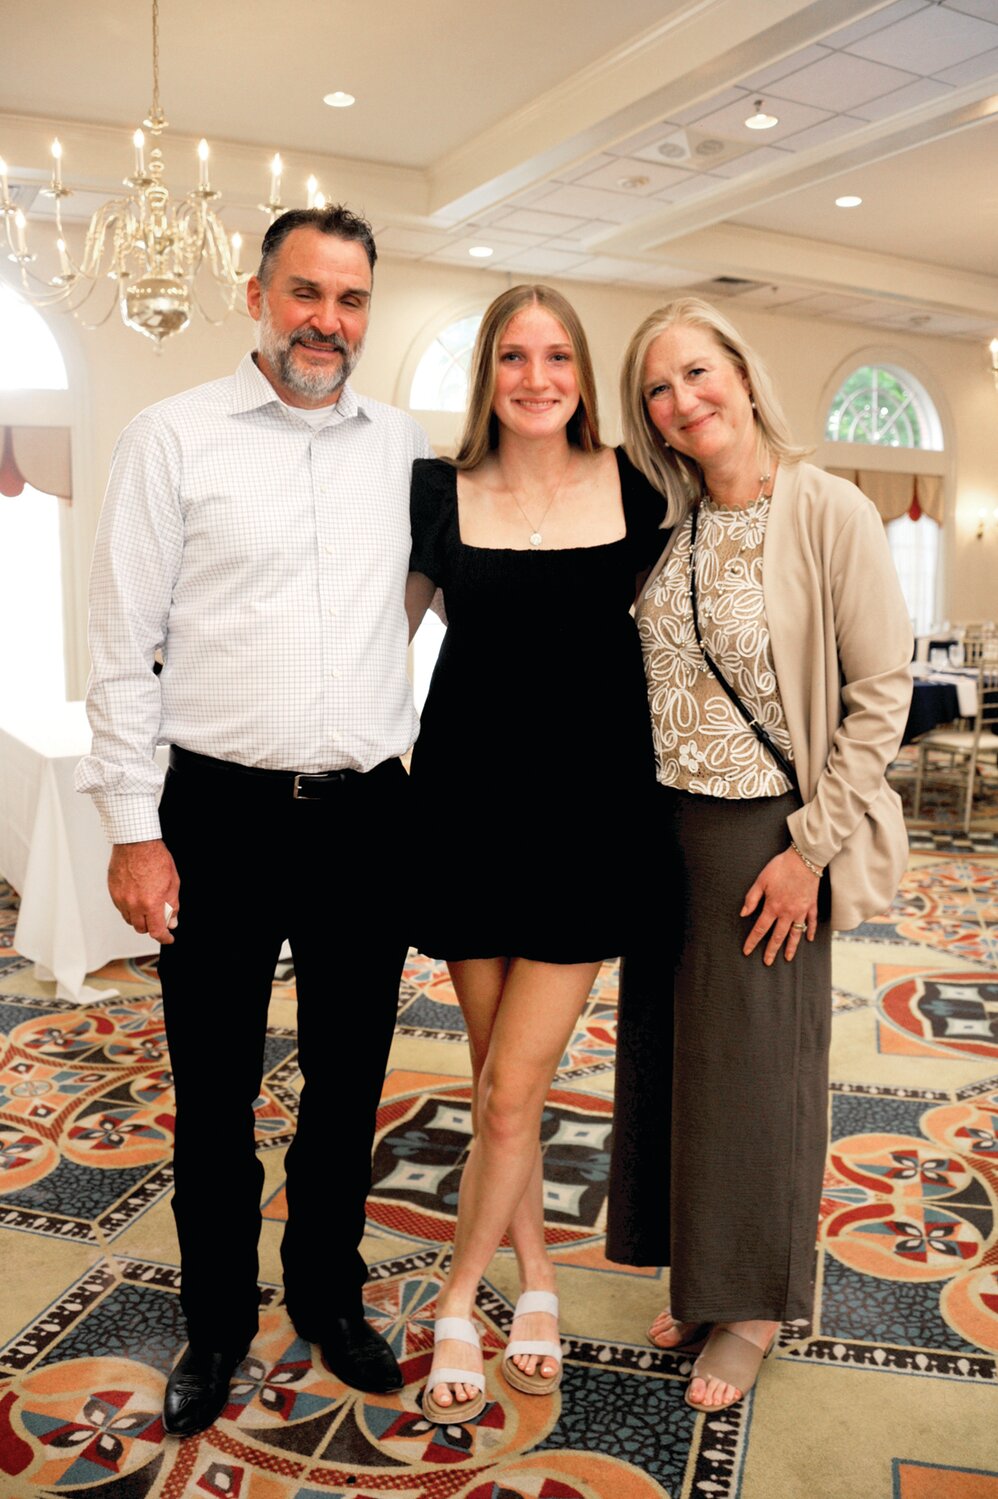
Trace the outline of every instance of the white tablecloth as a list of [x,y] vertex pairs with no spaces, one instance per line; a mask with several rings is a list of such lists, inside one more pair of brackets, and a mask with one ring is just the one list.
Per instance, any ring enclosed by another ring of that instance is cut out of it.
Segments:
[[[73,773],[78,760],[90,750],[90,733],[82,701],[25,710],[5,707],[0,725],[0,871],[21,894],[21,907],[13,944],[19,953],[35,961],[38,978],[56,980],[58,996],[85,1003],[99,992],[85,989],[84,977],[113,959],[142,956],[158,951],[158,942],[128,926],[112,905],[105,883],[109,849],[92,800],[73,791]],[[157,752],[165,767],[167,749]]]

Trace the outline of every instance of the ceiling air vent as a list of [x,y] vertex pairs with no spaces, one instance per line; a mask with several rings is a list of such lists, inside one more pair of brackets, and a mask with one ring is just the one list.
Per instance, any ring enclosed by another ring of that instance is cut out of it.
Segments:
[[39,196],[40,189],[37,185],[29,183],[11,183],[9,189],[9,200],[14,209],[20,209],[27,215]]
[[663,159],[674,163],[689,160],[692,154],[689,140],[685,130],[676,130],[654,144],[654,152]]
[[708,297],[735,297],[762,288],[767,284],[748,279],[731,276],[719,276],[696,284],[689,289],[694,293]]
[[636,158],[668,163],[681,167],[710,171],[739,157],[756,148],[755,143],[729,139],[692,128],[682,129],[670,127],[663,135],[631,153]]

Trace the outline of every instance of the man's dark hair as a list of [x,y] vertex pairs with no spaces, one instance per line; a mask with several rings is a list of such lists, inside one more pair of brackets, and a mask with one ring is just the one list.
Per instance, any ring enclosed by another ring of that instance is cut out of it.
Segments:
[[366,220],[343,205],[330,205],[323,208],[293,209],[281,214],[271,225],[263,238],[260,264],[257,274],[261,284],[266,285],[275,259],[282,244],[289,234],[300,227],[309,227],[344,240],[359,242],[367,255],[372,274],[378,257],[372,229]]

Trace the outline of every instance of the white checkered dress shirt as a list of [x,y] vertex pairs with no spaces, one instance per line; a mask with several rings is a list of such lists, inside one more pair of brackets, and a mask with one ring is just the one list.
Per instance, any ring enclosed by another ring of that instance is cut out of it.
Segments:
[[[154,762],[155,745],[164,743],[249,766],[311,772],[349,768],[364,771],[410,747],[418,725],[406,672],[407,630],[403,602],[410,547],[409,490],[412,461],[429,453],[427,436],[408,415],[344,388],[327,425],[315,430],[283,403],[248,353],[234,374],[157,404],[139,415],[119,438],[99,525],[91,581],[89,714],[94,750],[77,768],[76,789],[93,794],[110,842],[131,842],[160,837],[157,802],[163,776]],[[151,668],[160,647],[166,661],[160,677]]]

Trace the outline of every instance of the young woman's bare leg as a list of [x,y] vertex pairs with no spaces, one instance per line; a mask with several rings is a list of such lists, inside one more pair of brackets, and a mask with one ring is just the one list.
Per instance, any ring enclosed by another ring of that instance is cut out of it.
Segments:
[[[543,1224],[536,1228],[536,1213],[540,1203],[539,1125],[544,1102],[555,1070],[598,971],[599,964],[560,965],[513,958],[507,968],[477,1081],[475,1135],[463,1174],[451,1269],[437,1302],[440,1315],[470,1318],[481,1278],[505,1230],[523,1229],[524,1241],[518,1252],[522,1273],[546,1276],[543,1284],[531,1283],[530,1289],[549,1289],[554,1282],[543,1246]],[[487,1011],[487,976],[466,966],[456,979],[470,999],[469,1009]],[[550,1316],[538,1313],[519,1319],[518,1336],[528,1339],[556,1337]],[[458,1368],[468,1367],[469,1345],[446,1341],[438,1347],[438,1363]],[[458,1384],[436,1386],[432,1393],[439,1406],[474,1398],[475,1388]],[[536,1364],[535,1355],[517,1362]]]
[[[487,1055],[509,963],[506,959],[456,962],[448,966],[466,1023],[473,1075],[473,1128],[477,1133],[478,1084]],[[517,1204],[506,1230],[517,1259],[521,1290],[556,1292],[556,1278],[546,1247],[543,1212],[543,1164],[538,1140],[535,1162],[524,1193]],[[518,1334],[528,1338],[557,1337],[550,1320],[541,1314],[519,1320]],[[539,1367],[545,1377],[552,1377],[557,1367],[553,1359],[530,1354],[514,1356],[514,1362],[524,1373],[531,1374]]]

